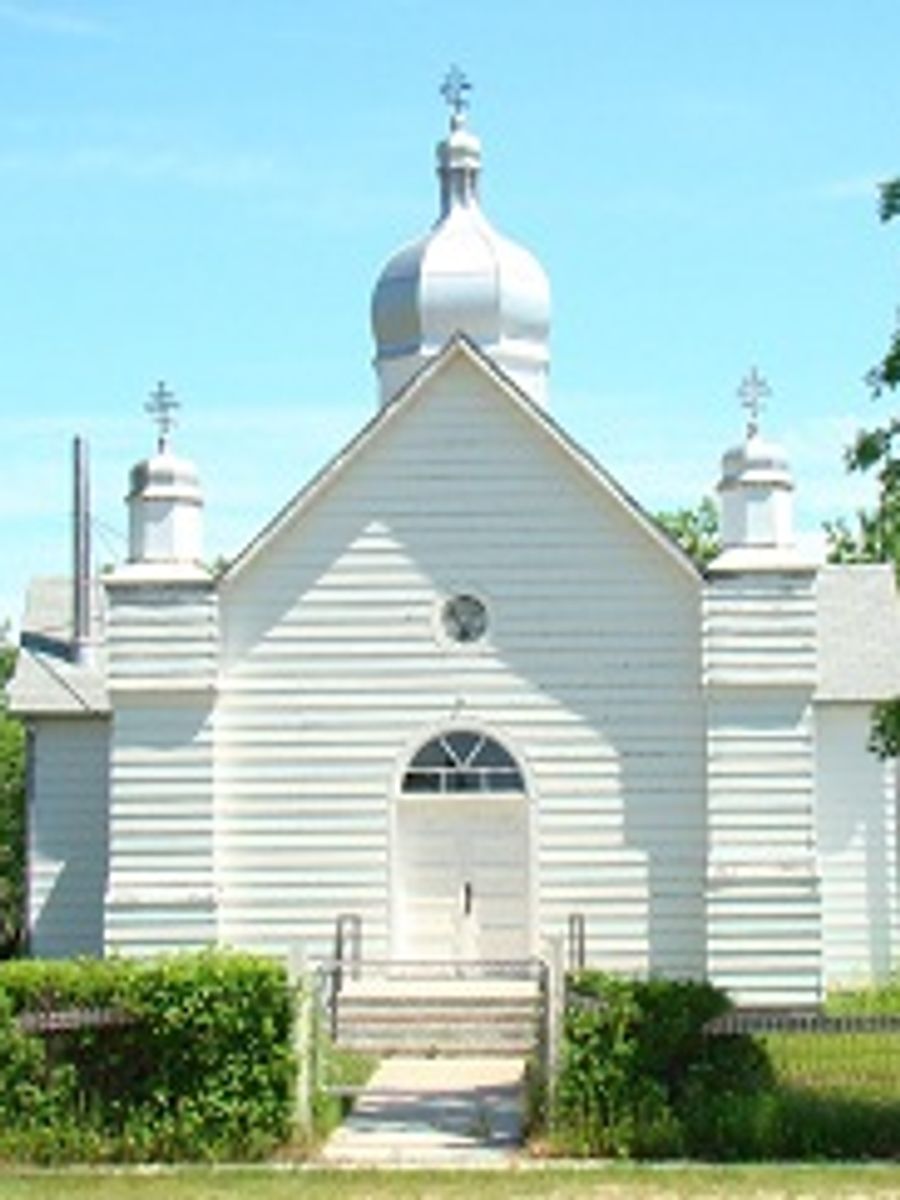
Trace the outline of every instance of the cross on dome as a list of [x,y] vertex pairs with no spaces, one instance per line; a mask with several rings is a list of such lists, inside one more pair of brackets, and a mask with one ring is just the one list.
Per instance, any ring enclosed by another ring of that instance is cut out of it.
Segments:
[[164,453],[167,448],[169,434],[176,423],[174,414],[181,406],[179,401],[175,399],[174,392],[165,385],[164,381],[159,381],[156,387],[150,394],[149,401],[145,403],[145,410],[151,417],[157,426],[158,432],[157,446],[160,454]]
[[748,412],[747,429],[747,437],[750,438],[758,434],[760,413],[765,406],[764,401],[771,396],[772,392],[768,383],[754,365],[741,383],[737,392],[743,406]]
[[440,88],[440,92],[452,113],[451,121],[456,126],[461,123],[464,118],[464,113],[470,104],[467,93],[471,91],[472,85],[458,65],[452,64]]

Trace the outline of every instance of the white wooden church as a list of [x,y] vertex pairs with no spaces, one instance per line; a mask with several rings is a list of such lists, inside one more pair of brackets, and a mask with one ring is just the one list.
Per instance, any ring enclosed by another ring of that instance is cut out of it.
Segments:
[[339,914],[359,915],[366,956],[401,959],[523,959],[583,918],[588,964],[618,971],[712,978],[746,1004],[812,1004],[826,987],[886,974],[900,963],[898,811],[893,768],[866,749],[872,703],[900,691],[900,624],[892,571],[878,566],[823,566],[797,550],[792,527],[792,480],[785,454],[750,423],[745,439],[723,457],[720,487],[724,550],[704,573],[548,412],[549,286],[533,255],[498,234],[483,214],[477,194],[481,149],[458,102],[438,152],[441,214],[431,231],[390,258],[375,287],[372,311],[381,406],[372,420],[218,576],[202,565],[202,493],[195,467],[170,449],[163,392],[159,450],[130,473],[130,559],[91,583],[91,621],[72,633],[70,582],[37,580],[29,597],[11,702],[30,727],[28,925],[34,955],[145,954],[217,943],[281,954],[302,942],[313,957],[330,955]]

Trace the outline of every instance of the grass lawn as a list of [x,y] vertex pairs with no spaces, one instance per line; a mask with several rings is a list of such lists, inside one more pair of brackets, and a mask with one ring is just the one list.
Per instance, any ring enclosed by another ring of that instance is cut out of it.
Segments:
[[0,1173],[0,1198],[14,1200],[78,1200],[79,1196],[96,1200],[324,1200],[361,1200],[385,1198],[404,1200],[498,1200],[502,1197],[540,1197],[544,1200],[664,1200],[668,1198],[773,1200],[782,1197],[810,1200],[821,1196],[865,1200],[869,1197],[900,1197],[900,1166],[844,1167],[671,1167],[645,1168],[615,1165],[582,1169],[553,1168],[516,1171],[292,1171],[260,1169],[215,1170],[187,1169],[159,1172],[90,1172]]
[[815,1035],[793,1033],[788,1035],[773,1035],[764,1039],[780,1082],[790,1086],[805,1088],[824,1095],[839,1094],[845,1098],[863,1099],[900,1108],[900,1037],[895,1033],[863,1033]]

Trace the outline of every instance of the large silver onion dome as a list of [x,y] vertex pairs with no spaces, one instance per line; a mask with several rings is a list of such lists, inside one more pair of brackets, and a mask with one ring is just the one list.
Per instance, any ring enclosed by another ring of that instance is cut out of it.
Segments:
[[454,334],[461,331],[479,345],[506,373],[534,399],[544,402],[549,360],[550,296],[548,278],[533,254],[495,232],[481,210],[477,191],[482,152],[479,139],[466,128],[464,114],[459,106],[452,116],[449,136],[437,146],[442,213],[428,235],[398,251],[386,264],[375,287],[372,304],[372,319],[382,403],[391,399],[427,360],[437,354]]

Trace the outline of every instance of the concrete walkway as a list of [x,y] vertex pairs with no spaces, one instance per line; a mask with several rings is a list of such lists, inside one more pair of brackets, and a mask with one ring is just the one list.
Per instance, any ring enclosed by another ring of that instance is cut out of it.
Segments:
[[325,1163],[340,1164],[501,1165],[512,1158],[521,1143],[524,1063],[521,1059],[487,1058],[423,1058],[397,1057],[383,1060],[341,1127],[331,1136],[320,1156]]

